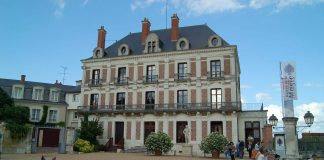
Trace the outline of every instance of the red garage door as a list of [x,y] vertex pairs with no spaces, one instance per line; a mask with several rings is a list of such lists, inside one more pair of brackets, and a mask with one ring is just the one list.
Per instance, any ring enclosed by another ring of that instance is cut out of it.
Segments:
[[60,129],[44,128],[43,131],[43,142],[42,146],[45,147],[58,147],[59,141],[59,137]]

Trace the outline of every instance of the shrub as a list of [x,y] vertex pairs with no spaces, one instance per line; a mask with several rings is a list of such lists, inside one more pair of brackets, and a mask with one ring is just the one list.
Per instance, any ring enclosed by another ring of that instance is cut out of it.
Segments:
[[219,152],[223,151],[224,147],[228,142],[226,138],[221,134],[217,132],[211,132],[207,137],[203,139],[200,145],[199,144],[200,150],[201,150],[205,153],[210,153],[215,150],[219,151]]
[[157,132],[159,133],[151,132],[147,138],[146,137],[145,145],[148,151],[154,152],[157,151],[161,151],[165,153],[166,153],[171,150],[172,146],[173,148],[173,143],[171,142],[171,138],[165,133],[161,132]]
[[78,151],[87,153],[95,151],[94,150],[94,145],[91,145],[90,142],[82,139],[78,139],[74,144],[73,146],[74,150],[74,151]]

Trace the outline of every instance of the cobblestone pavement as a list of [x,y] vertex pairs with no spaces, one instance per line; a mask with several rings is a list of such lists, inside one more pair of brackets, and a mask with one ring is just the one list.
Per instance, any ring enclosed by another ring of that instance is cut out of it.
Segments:
[[[56,160],[167,160],[212,160],[212,158],[210,157],[201,157],[177,156],[171,156],[167,155],[159,156],[147,155],[144,153],[118,153],[100,152],[96,152],[98,153],[94,153],[72,154],[59,154],[55,153],[43,154],[2,154],[0,159],[3,160],[41,160],[42,155],[44,155],[45,159],[48,160],[52,160],[53,157],[56,157]],[[225,159],[222,154],[220,159]]]

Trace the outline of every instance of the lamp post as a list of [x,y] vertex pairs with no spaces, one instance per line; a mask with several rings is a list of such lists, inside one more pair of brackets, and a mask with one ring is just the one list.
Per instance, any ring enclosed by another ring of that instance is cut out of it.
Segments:
[[[296,126],[297,120],[298,122],[298,118],[294,117],[285,117],[282,119],[284,123],[285,126],[281,127],[276,127],[278,122],[278,118],[273,114],[269,117],[269,124],[273,126],[275,128],[283,128],[285,129],[286,145],[286,159],[300,159],[299,154],[297,141],[298,139],[298,133],[297,128],[299,127],[303,127],[302,131],[305,127],[311,127],[314,121],[314,117],[312,113],[309,112],[311,111],[307,111],[307,112],[304,116],[305,123],[308,125],[304,126]],[[294,130],[295,132],[295,134],[294,134],[290,132]]]

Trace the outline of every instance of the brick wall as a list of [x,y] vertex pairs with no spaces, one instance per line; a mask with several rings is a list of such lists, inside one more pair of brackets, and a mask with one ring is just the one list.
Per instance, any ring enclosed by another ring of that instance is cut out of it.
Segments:
[[164,104],[164,91],[159,91],[159,102],[157,103],[161,104]]
[[164,132],[163,131],[163,121],[159,121],[158,131]]
[[174,66],[175,68],[174,64],[175,66],[174,62],[170,62],[169,65],[169,78],[174,78],[174,68],[175,70]]
[[231,88],[225,88],[225,102],[231,102]]
[[191,89],[191,103],[196,103],[196,89]]
[[113,82],[114,82],[115,74],[116,67],[115,69],[115,67],[111,67],[111,72],[110,81]]
[[173,104],[174,102],[174,91],[173,90],[169,90],[169,104]]
[[[142,92],[137,92],[137,104],[142,104]],[[139,107],[139,106],[138,105],[138,107]]]
[[114,93],[110,93],[109,98],[109,105],[114,105]]
[[141,130],[141,123],[142,122],[138,121],[136,123],[136,140],[140,140]]
[[133,94],[132,96],[133,92],[128,92],[128,97],[127,95],[128,99],[128,105],[132,105],[133,104],[133,100],[132,102],[133,98]]
[[191,141],[196,141],[196,121],[191,121]]
[[206,57],[202,57],[201,60],[201,76],[207,76],[207,58]]
[[129,139],[127,140],[131,139],[131,121],[128,121],[127,124],[127,132],[126,139]]
[[191,77],[196,77],[196,59],[194,58],[189,59],[191,60],[190,68],[191,72],[190,70]]
[[171,138],[173,141],[173,121],[169,121],[168,130],[168,134]]
[[202,95],[202,103],[207,103],[208,101],[207,89],[202,89],[201,93]]
[[107,69],[103,69],[102,74],[102,81],[105,82],[106,82],[107,78]]
[[105,93],[102,93],[101,96],[100,105],[103,106],[105,105]]
[[263,134],[262,138],[263,136],[262,142],[263,140],[263,144],[266,148],[270,147],[268,146],[273,144],[271,144],[272,136],[272,126],[270,125],[265,125],[262,129],[262,136]]
[[202,138],[203,140],[206,136],[207,138],[208,133],[207,135],[207,129],[208,125],[207,127],[207,121],[202,121]]
[[142,80],[143,78],[143,64],[139,64],[138,67],[138,80]]
[[83,83],[89,83],[90,75],[90,70],[86,70],[85,82]]
[[164,72],[164,66],[163,62],[160,62],[159,67],[159,75],[158,75],[160,80],[163,80],[164,78],[164,74],[165,70]]
[[230,75],[230,57],[228,56],[224,56],[224,74],[226,75]]
[[232,121],[226,121],[226,137],[227,137],[229,141],[233,141],[232,138]]
[[132,64],[130,64],[129,71],[129,80],[132,81],[134,80],[134,65]]
[[83,101],[84,101],[83,105],[85,106],[89,105],[88,102],[88,94],[84,94],[84,96]]
[[108,122],[108,133],[107,138],[111,138],[112,136],[112,122]]

